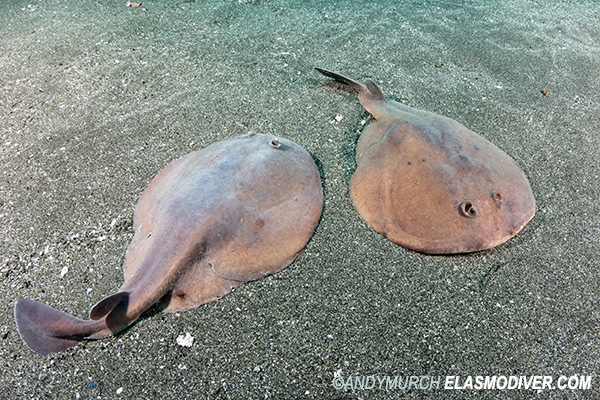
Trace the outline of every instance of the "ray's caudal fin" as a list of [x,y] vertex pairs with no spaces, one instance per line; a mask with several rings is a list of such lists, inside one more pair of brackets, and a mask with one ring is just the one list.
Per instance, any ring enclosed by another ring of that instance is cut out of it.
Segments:
[[313,68],[324,75],[337,81],[348,85],[354,88],[359,93],[359,100],[363,107],[377,119],[384,113],[382,105],[387,102],[385,96],[381,90],[372,80],[368,79],[365,82],[365,86],[356,81],[331,71],[318,67]]
[[96,339],[108,335],[124,328],[120,322],[127,308],[129,294],[125,292],[119,292],[102,300],[92,308],[90,315],[91,320],[82,320],[43,304],[29,299],[19,299],[14,308],[14,315],[18,331],[20,336],[30,349],[39,354],[46,355],[50,353],[63,351],[75,345],[81,340],[90,339]]

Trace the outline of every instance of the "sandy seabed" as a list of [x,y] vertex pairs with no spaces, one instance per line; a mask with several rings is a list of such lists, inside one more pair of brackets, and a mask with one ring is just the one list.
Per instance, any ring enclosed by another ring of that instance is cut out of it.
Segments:
[[[452,399],[507,398],[590,399],[600,397],[600,311],[600,204],[600,11],[596,1],[267,1],[144,1],[140,7],[125,7],[126,1],[3,1],[0,5],[0,311],[0,398],[118,399],[196,398],[217,399]],[[32,298],[82,318],[95,302],[116,290],[122,282],[121,264],[132,235],[133,206],[152,177],[172,160],[200,147],[250,131],[279,135],[297,142],[312,154],[321,170],[325,195],[324,213],[311,241],[292,266],[274,276],[242,286],[224,298],[190,312],[171,314],[148,312],[131,328],[113,337],[79,345],[63,353],[42,357],[31,352],[18,337],[11,311],[17,298]],[[371,77],[391,99],[454,118],[503,149],[522,166],[531,183],[538,206],[537,215],[521,234],[495,249],[461,256],[428,256],[399,247],[372,230],[354,210],[348,192],[356,142],[368,116],[353,93],[313,71],[312,66],[322,66],[360,80]],[[535,376],[591,376],[590,390],[463,390],[336,387],[336,376],[351,377],[461,376]],[[177,338],[188,334],[195,338],[191,347],[178,346]]]

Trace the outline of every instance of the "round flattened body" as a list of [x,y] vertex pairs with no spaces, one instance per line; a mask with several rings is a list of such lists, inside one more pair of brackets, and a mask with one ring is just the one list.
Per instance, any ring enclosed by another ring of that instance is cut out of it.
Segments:
[[530,185],[523,171],[511,157],[491,143],[454,121],[436,115],[440,123],[417,125],[404,122],[369,126],[371,132],[380,137],[375,141],[366,136],[369,146],[361,146],[357,169],[351,180],[350,193],[356,209],[371,227],[402,246],[422,252],[435,254],[471,252],[493,247],[509,239],[522,229],[535,213],[535,202]]

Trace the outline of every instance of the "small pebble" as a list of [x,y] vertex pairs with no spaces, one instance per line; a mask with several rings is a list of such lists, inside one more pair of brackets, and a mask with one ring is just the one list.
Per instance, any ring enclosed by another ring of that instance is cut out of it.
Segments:
[[179,335],[176,340],[177,344],[184,347],[190,347],[193,345],[194,337],[192,336],[188,333],[186,333],[184,337],[184,335]]

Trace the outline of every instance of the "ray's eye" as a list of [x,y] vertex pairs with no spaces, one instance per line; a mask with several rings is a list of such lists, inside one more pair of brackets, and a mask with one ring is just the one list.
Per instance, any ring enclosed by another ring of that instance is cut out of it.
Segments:
[[492,198],[497,201],[498,207],[501,207],[503,202],[503,199],[501,195],[498,191],[492,191],[491,194]]
[[277,149],[281,148],[281,144],[278,139],[273,139],[269,142],[269,146],[275,149]]
[[478,213],[477,209],[474,204],[470,201],[463,201],[459,206],[459,210],[460,214],[464,216],[469,218],[476,217]]

